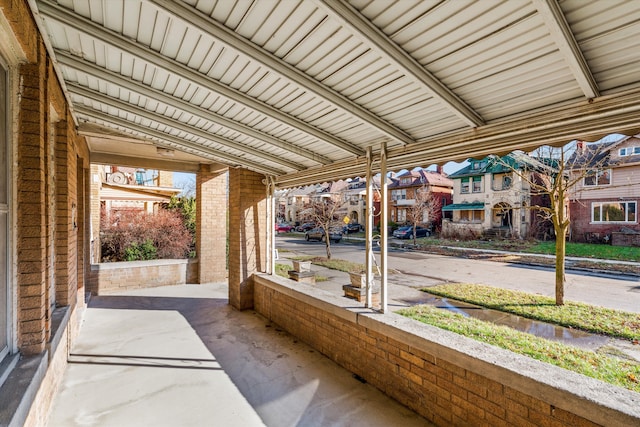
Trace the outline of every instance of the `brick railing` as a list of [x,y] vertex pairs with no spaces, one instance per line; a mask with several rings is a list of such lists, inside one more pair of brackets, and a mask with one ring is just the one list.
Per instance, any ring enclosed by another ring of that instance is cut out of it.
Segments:
[[198,283],[197,266],[198,260],[176,259],[164,259],[161,260],[119,262],[92,264],[87,290],[94,295],[106,294],[124,290],[144,288],[191,283]]
[[615,425],[640,425],[640,394],[636,393],[449,332],[392,313],[384,314],[358,307],[358,303],[313,287],[266,274],[253,275],[255,310],[350,371],[435,424],[440,426],[463,425],[570,425],[574,426]]

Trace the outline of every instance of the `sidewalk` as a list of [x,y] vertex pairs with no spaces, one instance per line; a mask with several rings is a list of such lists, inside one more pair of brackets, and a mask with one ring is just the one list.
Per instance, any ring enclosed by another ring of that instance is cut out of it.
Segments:
[[238,312],[228,305],[226,284],[184,285],[133,291],[115,295],[92,297],[80,333],[71,352],[69,365],[54,401],[48,427],[94,426],[135,427],[202,426],[381,426],[401,425],[409,427],[428,426],[428,422],[367,384],[363,383],[319,353],[251,311]]

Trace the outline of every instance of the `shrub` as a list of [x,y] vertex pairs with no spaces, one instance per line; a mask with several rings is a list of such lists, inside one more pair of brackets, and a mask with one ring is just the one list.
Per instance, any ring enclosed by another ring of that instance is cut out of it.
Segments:
[[125,249],[125,261],[146,260],[157,259],[157,250],[153,243],[150,239],[146,239],[143,244],[133,243]]
[[172,258],[186,258],[189,252],[192,238],[184,223],[180,212],[161,209],[153,215],[138,211],[123,211],[113,212],[108,216],[105,211],[101,211],[101,236],[102,262],[136,259],[153,259],[148,257],[152,256],[155,249],[155,258],[163,259]]
[[172,196],[167,209],[179,211],[183,218],[186,227],[192,236],[193,244],[192,243],[193,249],[195,248],[196,230],[196,199],[192,196],[188,197],[184,196],[182,197]]

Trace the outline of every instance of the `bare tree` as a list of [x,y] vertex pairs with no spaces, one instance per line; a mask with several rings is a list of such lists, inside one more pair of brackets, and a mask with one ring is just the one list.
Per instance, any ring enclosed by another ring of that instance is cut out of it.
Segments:
[[416,228],[421,224],[429,225],[434,224],[440,220],[442,215],[441,211],[442,203],[438,193],[431,192],[429,186],[425,185],[417,189],[416,189],[414,198],[415,203],[407,208],[406,214],[407,222],[412,226],[413,244],[416,245]]
[[[511,169],[514,173],[527,183],[530,189],[531,203],[528,208],[533,210],[543,219],[550,221],[553,226],[555,237],[555,295],[556,305],[564,305],[566,241],[570,223],[568,208],[569,195],[576,184],[583,180],[588,179],[604,166],[608,160],[600,145],[589,149],[583,141],[576,144],[569,144],[563,147],[552,147],[544,146],[530,154],[517,151],[499,160],[504,165]],[[510,158],[516,161],[509,161],[504,158]],[[545,200],[544,204],[539,202]]]
[[327,258],[331,260],[331,240],[330,235],[333,229],[337,231],[341,225],[341,215],[338,213],[344,204],[343,196],[339,194],[326,194],[320,197],[315,196],[310,202],[306,204],[304,209],[301,213],[304,218],[311,221],[324,230],[324,235],[323,240],[325,244]]

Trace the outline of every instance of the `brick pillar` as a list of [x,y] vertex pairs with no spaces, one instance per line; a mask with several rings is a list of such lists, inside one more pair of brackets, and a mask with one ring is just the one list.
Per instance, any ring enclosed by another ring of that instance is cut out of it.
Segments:
[[198,283],[219,282],[225,281],[227,276],[226,265],[226,250],[227,198],[227,176],[226,171],[220,172],[210,172],[207,166],[203,165],[196,176],[196,252],[199,260],[198,265]]
[[46,158],[44,138],[47,134],[45,126],[46,120],[46,88],[44,84],[44,55],[42,51],[39,64],[24,64],[20,67],[21,93],[18,140],[17,191],[17,225],[18,335],[18,345],[23,354],[38,354],[44,350],[48,335],[46,301],[48,297],[46,285],[47,252],[46,248],[47,222],[46,176],[45,172]]
[[268,249],[266,242],[266,188],[263,175],[243,169],[229,169],[229,301],[232,306],[240,310],[253,308],[253,292],[252,273],[266,271],[266,253]]
[[56,303],[63,306],[74,305],[76,299],[77,273],[77,214],[78,210],[77,201],[77,157],[74,145],[73,134],[73,127],[70,128],[71,122],[63,121],[56,123],[56,138],[55,142],[56,164],[56,289]]
[[169,171],[163,171],[159,170],[158,173],[158,184],[156,184],[160,187],[173,187],[173,172]]
[[102,184],[101,166],[94,164],[90,164],[90,176],[89,180],[90,190],[89,200],[90,230],[90,263],[95,264],[100,263],[101,258],[99,233],[100,231],[100,217],[101,211],[100,192]]

